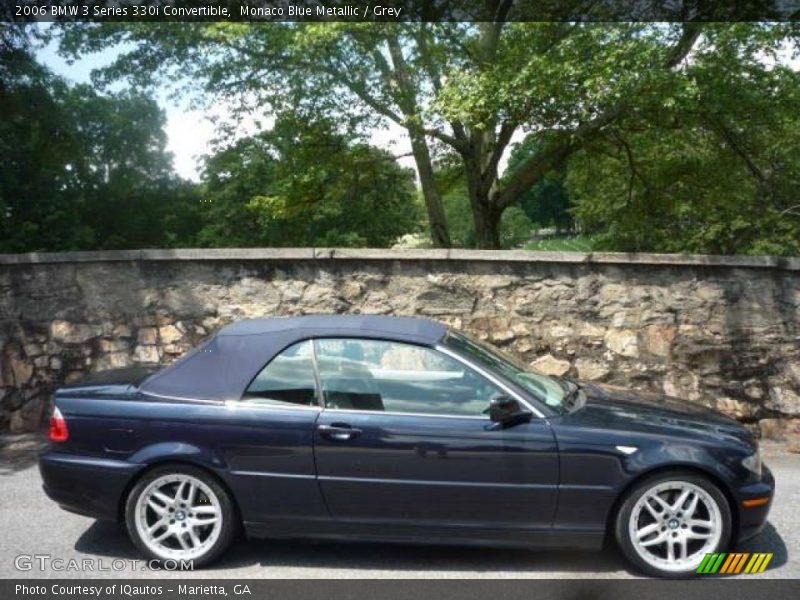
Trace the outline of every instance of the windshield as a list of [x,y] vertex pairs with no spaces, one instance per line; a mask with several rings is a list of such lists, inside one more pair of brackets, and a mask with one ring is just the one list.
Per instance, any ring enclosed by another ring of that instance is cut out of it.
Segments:
[[462,355],[471,359],[486,369],[499,373],[528,391],[545,404],[560,411],[564,409],[564,399],[567,394],[568,389],[566,385],[553,378],[533,372],[521,361],[489,344],[477,340],[465,334],[449,331],[444,340],[444,345]]

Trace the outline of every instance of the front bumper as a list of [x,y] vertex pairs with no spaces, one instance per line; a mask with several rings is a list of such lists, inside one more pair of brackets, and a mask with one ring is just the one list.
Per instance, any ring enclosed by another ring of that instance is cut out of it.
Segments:
[[123,495],[129,483],[142,466],[121,461],[82,456],[49,450],[39,458],[39,466],[45,493],[65,510],[103,520],[119,520]]
[[[738,490],[736,496],[738,515],[738,523],[736,543],[741,543],[759,534],[766,524],[769,511],[774,497],[775,487],[775,482],[773,474],[767,467],[763,465],[761,481],[743,487]],[[769,497],[768,503],[749,508],[743,506],[743,501]]]

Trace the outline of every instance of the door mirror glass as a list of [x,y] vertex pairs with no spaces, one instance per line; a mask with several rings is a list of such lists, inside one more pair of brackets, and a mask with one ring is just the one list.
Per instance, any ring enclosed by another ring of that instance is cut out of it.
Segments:
[[488,414],[491,421],[502,427],[509,427],[521,423],[530,421],[533,415],[528,409],[521,405],[517,399],[507,395],[498,395],[491,399],[489,407],[485,409],[484,413]]

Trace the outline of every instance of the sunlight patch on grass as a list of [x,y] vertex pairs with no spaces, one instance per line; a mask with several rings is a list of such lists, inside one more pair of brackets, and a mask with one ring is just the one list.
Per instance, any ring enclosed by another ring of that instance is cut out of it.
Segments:
[[592,239],[588,236],[579,236],[555,237],[527,243],[523,248],[527,250],[546,251],[589,252],[593,250],[593,246]]

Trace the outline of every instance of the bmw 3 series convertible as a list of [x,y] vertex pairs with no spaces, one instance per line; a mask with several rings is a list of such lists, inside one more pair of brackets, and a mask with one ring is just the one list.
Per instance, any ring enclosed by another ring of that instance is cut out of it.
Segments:
[[606,540],[614,540],[635,569],[654,576],[681,577],[694,573],[707,553],[716,553],[758,534],[765,524],[774,491],[773,474],[761,463],[756,440],[744,426],[714,411],[674,398],[606,388],[569,379],[542,376],[498,349],[431,320],[385,316],[329,315],[256,319],[230,324],[167,368],[108,370],[56,390],[50,428],[51,448],[39,459],[45,492],[64,509],[97,518],[124,522],[134,544],[151,559],[191,562],[196,568],[220,556],[239,532],[262,538],[304,538],[498,546],[600,548]]

